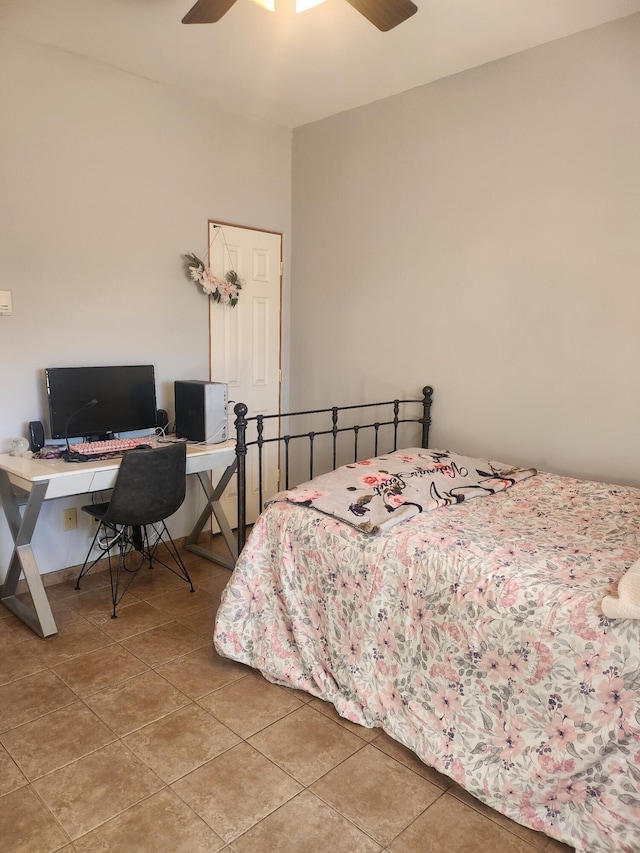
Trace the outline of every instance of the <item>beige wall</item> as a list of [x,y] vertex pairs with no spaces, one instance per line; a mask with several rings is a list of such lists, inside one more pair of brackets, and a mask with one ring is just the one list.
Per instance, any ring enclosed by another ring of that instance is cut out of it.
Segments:
[[[235,117],[186,94],[59,51],[0,34],[0,288],[13,291],[13,317],[0,317],[0,449],[5,450],[12,437],[26,434],[27,421],[47,416],[42,373],[47,366],[116,363],[154,363],[160,406],[173,410],[173,379],[208,378],[208,301],[182,273],[181,253],[207,251],[207,218],[283,232],[285,256],[290,248],[290,216],[291,130]],[[36,532],[37,558],[46,571],[81,562],[88,546],[89,528],[63,533],[60,518],[64,500],[48,505]],[[10,541],[4,518],[0,513],[0,579],[6,569]],[[175,524],[175,533],[184,534],[193,509],[188,506]],[[285,277],[285,313],[288,309],[288,281]]]
[[292,311],[292,402],[295,407],[414,394],[427,382],[435,386],[433,445],[576,475],[640,484],[640,30],[637,15],[295,130],[293,166],[294,280]]

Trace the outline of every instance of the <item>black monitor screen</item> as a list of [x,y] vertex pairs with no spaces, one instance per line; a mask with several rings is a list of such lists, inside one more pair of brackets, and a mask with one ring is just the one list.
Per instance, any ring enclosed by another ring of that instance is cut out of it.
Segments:
[[156,427],[156,402],[154,369],[152,365],[47,368],[45,372],[52,438],[96,437]]

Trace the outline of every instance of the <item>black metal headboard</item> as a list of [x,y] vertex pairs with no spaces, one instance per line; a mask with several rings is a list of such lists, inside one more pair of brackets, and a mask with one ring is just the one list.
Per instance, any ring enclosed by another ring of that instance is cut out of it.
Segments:
[[[290,458],[290,445],[293,440],[306,439],[309,449],[309,480],[314,476],[314,441],[321,436],[331,436],[332,468],[336,469],[338,462],[338,435],[353,433],[353,461],[358,461],[358,443],[361,433],[366,430],[373,430],[373,456],[379,455],[379,440],[381,427],[391,427],[393,447],[385,447],[381,452],[390,452],[397,449],[398,429],[401,424],[417,423],[421,425],[421,447],[428,447],[431,408],[433,391],[432,386],[425,386],[422,390],[422,399],[396,400],[375,403],[333,407],[303,411],[246,417],[248,409],[244,403],[238,403],[234,406],[236,437],[238,524],[238,554],[244,546],[246,539],[246,460],[248,448],[256,446],[258,455],[258,470],[259,510],[263,508],[263,475],[264,467],[263,450],[266,445],[277,443],[284,458],[284,488],[289,488]],[[327,428],[293,433],[289,430],[282,436],[281,424],[285,423],[288,427],[296,417],[331,415],[331,426]],[[342,412],[375,409],[382,418],[370,423],[346,425],[340,419]],[[275,437],[265,437],[265,427],[278,418]],[[254,423],[256,428],[256,438],[247,441],[247,428]],[[418,415],[411,416],[410,407],[418,404]]]

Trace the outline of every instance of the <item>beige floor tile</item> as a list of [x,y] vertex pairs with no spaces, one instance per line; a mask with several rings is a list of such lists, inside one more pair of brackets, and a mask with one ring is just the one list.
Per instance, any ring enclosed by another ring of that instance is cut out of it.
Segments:
[[303,789],[298,783],[246,743],[241,743],[170,786],[225,840],[229,841],[246,831]]
[[2,624],[7,627],[15,636],[19,641],[24,641],[34,639],[34,633],[31,628],[2,605],[0,608],[0,613],[2,613]]
[[[315,701],[321,702],[323,700],[319,700],[311,694],[299,689],[288,687],[282,687],[281,689],[285,690],[288,694],[298,699],[302,704],[309,704]],[[331,717],[330,713],[327,713],[327,716]],[[338,716],[336,713],[336,722]],[[321,703],[324,704],[331,704],[329,703]]]
[[52,669],[80,698],[85,697],[111,686],[121,683],[138,674],[147,671],[148,667],[141,661],[121,646],[114,643],[103,648],[83,654]]
[[[211,564],[211,570],[208,566],[193,570],[192,579],[195,585],[199,588],[207,591],[215,596],[219,600],[220,595],[228,583],[231,576],[230,570]],[[192,570],[190,569],[190,575]]]
[[[46,589],[48,598],[53,601],[63,601],[71,597],[76,597],[79,591],[75,589],[78,574],[79,575],[81,566],[78,566],[77,571],[72,578],[62,582],[48,586]],[[110,583],[109,574],[105,563],[105,570],[99,571],[97,566],[86,575],[81,582],[81,591],[84,592],[102,588],[110,588]]]
[[147,602],[162,612],[166,613],[176,619],[187,617],[191,614],[206,608],[213,608],[217,602],[212,594],[203,589],[198,588],[192,593],[187,584],[183,584],[183,588],[177,589],[164,593],[146,598]]
[[312,698],[308,705],[333,720],[338,723],[367,742],[371,742],[381,734],[380,728],[368,728],[352,722],[346,719],[339,714],[331,702],[324,701],[317,698]]
[[219,601],[201,610],[199,610],[187,616],[178,616],[177,620],[205,638],[210,643],[212,643],[215,622],[215,618],[219,604]]
[[55,622],[58,627],[72,622],[83,621],[85,617],[75,611],[63,601],[61,602],[52,602],[51,607]]
[[124,743],[166,782],[175,781],[240,742],[239,737],[199,706],[191,704],[172,713],[124,738]]
[[0,836],[2,849],[11,853],[53,853],[69,841],[69,837],[62,831],[51,814],[30,787],[24,787],[2,797],[0,801]]
[[[75,595],[63,599],[63,603],[76,612],[87,618],[106,616],[110,618],[113,610],[111,586],[85,590],[83,581],[81,590],[75,591]],[[128,590],[117,607],[118,613],[130,606],[138,599]]]
[[4,732],[10,729],[74,702],[77,697],[56,675],[49,671],[43,671],[22,678],[0,687],[0,732]]
[[301,706],[301,702],[285,690],[266,681],[262,676],[252,673],[199,699],[198,703],[218,719],[242,737],[247,738]]
[[153,671],[147,671],[123,683],[87,697],[85,701],[106,724],[120,737],[128,734],[151,723],[189,703],[188,698]]
[[201,636],[175,621],[172,621],[134,636],[122,641],[122,644],[134,654],[150,666],[155,667],[207,645],[207,641]]
[[83,702],[77,702],[11,730],[0,737],[4,746],[29,780],[34,780],[114,741],[115,735]]
[[160,611],[146,602],[137,599],[125,608],[118,608],[116,620],[112,618],[110,613],[105,613],[89,617],[90,621],[98,627],[113,640],[120,641],[172,621],[171,617],[166,613]]
[[27,644],[23,642],[12,645],[5,650],[0,655],[0,685],[6,684],[18,678],[26,676],[44,670],[46,667],[44,663],[32,653]]
[[171,790],[165,789],[135,805],[75,842],[75,850],[79,853],[173,853],[215,853],[225,846],[223,840]]
[[305,786],[310,785],[338,764],[364,746],[364,741],[307,705],[305,705],[250,738],[249,743]]
[[192,699],[198,699],[207,694],[239,679],[252,672],[248,667],[220,656],[216,652],[211,643],[189,654],[156,668],[156,671]]
[[465,853],[497,853],[534,853],[535,848],[448,793],[444,793],[440,798],[421,815],[388,846],[391,853]]
[[[213,583],[218,587],[226,585],[231,576],[231,571],[225,568],[201,558],[196,555],[192,555],[194,559],[185,559],[185,563],[189,572],[191,579],[196,587],[204,589],[210,588]],[[212,553],[219,553],[222,555],[229,553],[224,544],[216,550],[212,549]]]
[[448,793],[476,810],[485,816],[524,840],[540,851],[545,848],[549,840],[547,836],[523,826],[489,807],[479,800],[474,797],[455,783],[450,788]]
[[27,781],[24,775],[4,747],[0,745],[0,797],[25,785]]
[[182,588],[186,582],[162,566],[159,565],[151,570],[146,568],[138,573],[132,585],[131,591],[141,600],[146,600],[149,596],[153,596]]
[[303,791],[233,842],[233,850],[240,853],[318,853],[325,850],[334,853],[374,853],[381,850],[379,845],[309,791]]
[[21,642],[21,638],[14,632],[10,628],[6,619],[0,619],[0,652],[3,652],[8,649]]
[[199,581],[201,585],[210,592],[214,594],[219,598],[229,582],[230,575],[226,576],[222,574],[217,576],[212,576],[211,578]]
[[443,795],[440,789],[371,745],[366,743],[363,748],[327,774],[310,789],[382,845],[387,844],[439,797]]
[[547,846],[543,848],[544,853],[575,853],[575,848],[569,846],[553,839],[549,839]]
[[26,643],[31,652],[43,662],[52,667],[92,650],[106,646],[112,642],[103,632],[89,622],[83,620],[58,626],[58,634],[44,639],[40,638],[34,638]]
[[72,840],[89,831],[162,788],[162,781],[121,743],[114,743],[36,781],[32,785]]
[[394,740],[384,732],[380,732],[380,736],[375,739],[374,746],[416,772],[443,790],[447,790],[455,783],[448,777],[421,761],[416,754],[403,745]]

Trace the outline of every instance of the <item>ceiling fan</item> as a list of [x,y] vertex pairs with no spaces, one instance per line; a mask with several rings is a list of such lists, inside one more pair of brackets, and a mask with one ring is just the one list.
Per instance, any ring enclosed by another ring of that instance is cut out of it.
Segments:
[[[384,32],[392,29],[413,15],[417,10],[416,5],[410,0],[347,0],[347,2],[379,29]],[[223,16],[234,4],[237,0],[198,0],[182,20],[182,24],[214,23],[220,20]],[[297,10],[301,11],[323,1],[311,2],[307,1],[302,3],[297,1]],[[273,0],[256,0],[260,5],[264,5],[273,10],[274,6]]]

